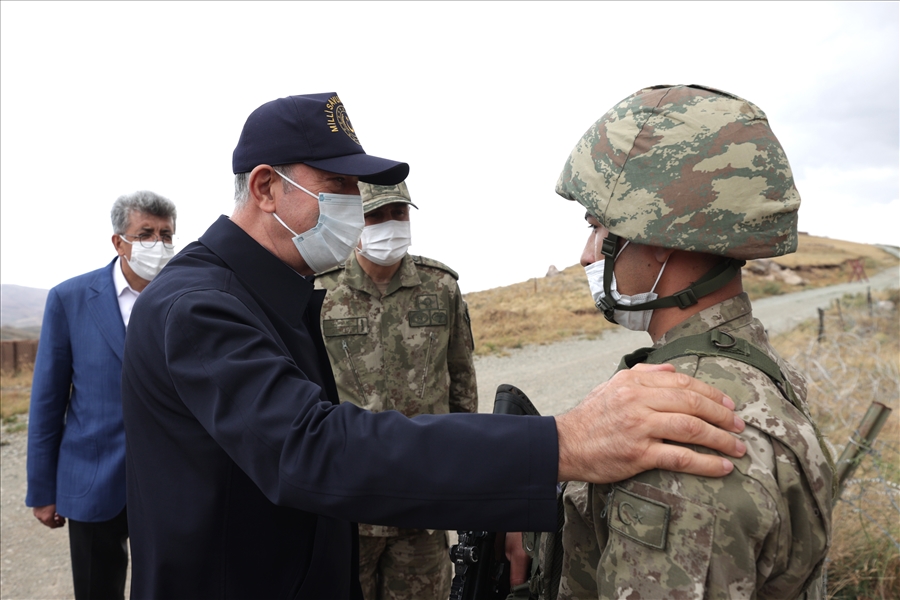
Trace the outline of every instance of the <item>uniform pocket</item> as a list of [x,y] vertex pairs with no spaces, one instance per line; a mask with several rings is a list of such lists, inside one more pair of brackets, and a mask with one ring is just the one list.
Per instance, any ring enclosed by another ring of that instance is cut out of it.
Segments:
[[597,569],[598,591],[602,598],[636,597],[647,598],[703,598],[712,552],[717,510],[713,507],[698,503],[684,497],[637,482],[629,482],[621,486],[616,486],[610,496],[605,516],[609,530],[609,539]]

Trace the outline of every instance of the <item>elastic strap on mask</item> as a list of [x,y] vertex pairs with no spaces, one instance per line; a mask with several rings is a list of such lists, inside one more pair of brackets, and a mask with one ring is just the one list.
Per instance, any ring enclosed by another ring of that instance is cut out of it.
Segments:
[[297,188],[303,191],[314,198],[318,199],[320,197],[316,194],[314,194],[302,186],[292,180],[282,173],[277,170],[273,168],[276,174],[277,174],[282,178]]
[[615,309],[624,311],[651,310],[660,308],[677,307],[684,309],[696,304],[699,299],[723,287],[737,275],[746,261],[737,259],[728,258],[715,266],[691,286],[672,295],[645,303],[631,306],[614,306]]
[[286,224],[277,214],[277,213],[272,212],[273,215],[279,223],[289,231],[295,238],[299,235],[296,233],[289,227]]

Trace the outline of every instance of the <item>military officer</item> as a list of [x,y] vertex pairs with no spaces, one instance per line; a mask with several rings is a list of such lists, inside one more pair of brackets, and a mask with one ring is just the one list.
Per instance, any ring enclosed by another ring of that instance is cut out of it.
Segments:
[[[405,181],[391,186],[359,183],[366,220],[358,250],[342,266],[317,276],[316,286],[327,291],[321,314],[321,325],[341,402],[349,402],[376,412],[395,410],[409,416],[477,411],[477,389],[472,352],[474,347],[467,308],[457,284],[457,274],[441,262],[407,253],[410,242],[410,206],[414,207]],[[450,590],[451,564],[448,554],[446,532],[360,524],[360,578],[366,599],[408,598],[447,598]]]
[[[717,480],[656,469],[612,484],[568,483],[563,497],[562,570],[558,598],[822,598],[822,565],[830,544],[833,467],[807,408],[805,379],[770,346],[763,324],[753,318],[750,301],[742,289],[740,270],[745,260],[786,254],[796,250],[799,196],[784,152],[760,108],[731,94],[698,86],[660,86],[641,90],[616,105],[587,131],[570,155],[557,184],[557,194],[583,204],[591,231],[582,259],[595,302],[606,318],[627,328],[649,332],[654,345],[624,357],[620,369],[640,363],[669,363],[682,372],[725,391],[748,426],[740,435],[748,450],[728,476]],[[532,585],[546,597],[554,596],[548,585]]]

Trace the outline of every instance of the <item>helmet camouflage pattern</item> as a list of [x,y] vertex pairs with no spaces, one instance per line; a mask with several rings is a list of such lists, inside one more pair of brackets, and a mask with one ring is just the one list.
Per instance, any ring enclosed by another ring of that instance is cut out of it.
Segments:
[[709,87],[680,85],[645,88],[623,100],[593,125],[575,146],[557,182],[556,193],[581,204],[611,232],[637,243],[744,259],[778,256],[796,251],[797,244],[797,213],[800,201],[786,154],[770,128],[765,114],[753,103]]

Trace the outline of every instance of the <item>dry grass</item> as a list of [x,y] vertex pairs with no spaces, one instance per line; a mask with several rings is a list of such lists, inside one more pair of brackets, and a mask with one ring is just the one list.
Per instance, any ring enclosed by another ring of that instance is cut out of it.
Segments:
[[[465,295],[470,311],[478,355],[495,353],[502,354],[508,349],[531,344],[546,344],[574,337],[595,338],[602,330],[612,327],[594,307],[584,271],[578,264],[565,269],[557,276],[532,279],[526,282]],[[795,271],[806,281],[806,286],[794,286],[743,270],[744,288],[752,300],[801,290],[847,282],[852,272],[846,261],[850,259],[864,259],[866,272],[871,275],[889,267],[900,265],[900,259],[874,246],[805,235],[800,235],[797,253],[772,260]]]
[[24,427],[24,423],[19,422],[19,416],[28,413],[33,372],[32,368],[13,374],[3,373],[0,377],[0,420],[8,432],[16,431]]
[[509,286],[467,294],[466,298],[470,312],[476,344],[476,354],[502,353],[504,349],[520,347],[527,344],[545,344],[575,337],[596,337],[602,330],[614,326],[606,321],[594,305],[583,269],[576,265],[566,269],[556,276],[537,279]]
[[804,269],[815,267],[838,267],[844,265],[848,259],[861,259],[865,261],[867,272],[870,268],[876,271],[898,264],[898,260],[876,246],[822,237],[811,236],[804,234],[799,234],[798,249],[795,253],[772,259],[784,267]]
[[811,410],[836,456],[843,450],[866,410],[874,400],[894,409],[874,446],[873,454],[865,457],[846,487],[834,511],[834,537],[828,565],[829,598],[900,598],[900,323],[896,307],[900,301],[900,292],[893,290],[875,297],[891,299],[895,310],[875,310],[870,317],[865,296],[844,296],[840,313],[833,306],[826,314],[826,339],[817,343],[818,323],[810,320],[791,332],[775,338],[773,343],[785,357],[806,374],[810,381],[809,400]]

